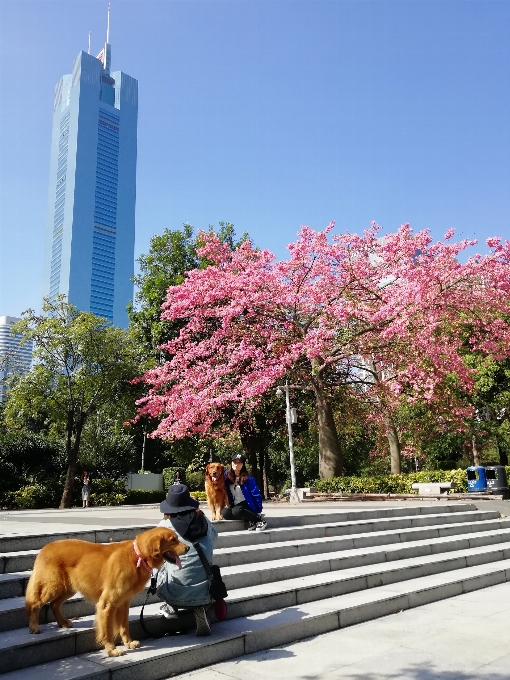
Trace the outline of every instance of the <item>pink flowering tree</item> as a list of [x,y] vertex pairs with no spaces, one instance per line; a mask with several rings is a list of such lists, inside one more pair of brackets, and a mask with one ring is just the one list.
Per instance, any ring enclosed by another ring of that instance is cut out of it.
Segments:
[[[486,257],[475,255],[462,265],[457,256],[475,242],[450,243],[452,232],[447,234],[444,242],[433,243],[427,230],[414,234],[407,224],[381,239],[376,224],[360,236],[347,233],[331,236],[333,224],[318,232],[303,226],[297,241],[289,246],[289,259],[278,262],[268,250],[256,251],[248,241],[231,250],[213,234],[203,234],[200,255],[212,263],[206,269],[190,271],[183,283],[169,289],[161,318],[186,322],[178,337],[163,346],[173,358],[143,375],[149,393],[139,403],[139,415],[160,419],[153,435],[169,439],[238,428],[250,409],[256,409],[262,395],[287,377],[314,392],[319,432],[319,471],[322,479],[343,474],[342,454],[330,400],[331,391],[338,385],[353,382],[373,370],[392,379],[366,381],[365,390],[378,391],[382,415],[391,431],[391,403],[404,392],[431,401],[448,375],[454,373],[464,387],[473,379],[462,359],[460,348],[467,335],[471,347],[501,355],[510,339],[509,328],[502,314],[508,311],[508,284],[498,285],[506,273],[508,282],[509,247],[496,240],[489,243],[492,252]],[[392,472],[401,471],[398,450],[392,458]]]

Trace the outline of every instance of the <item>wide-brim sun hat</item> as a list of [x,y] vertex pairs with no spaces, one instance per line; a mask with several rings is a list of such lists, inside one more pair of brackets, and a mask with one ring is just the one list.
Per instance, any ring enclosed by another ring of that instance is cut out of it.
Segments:
[[180,512],[188,511],[197,509],[199,506],[199,502],[190,496],[189,488],[183,484],[174,484],[169,488],[167,497],[160,505],[160,511],[164,514],[176,514]]

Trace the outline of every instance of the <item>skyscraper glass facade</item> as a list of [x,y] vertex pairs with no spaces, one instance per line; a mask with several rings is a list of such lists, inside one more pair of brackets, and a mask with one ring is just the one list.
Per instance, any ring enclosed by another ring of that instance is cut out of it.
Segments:
[[134,244],[136,183],[137,80],[121,72],[110,73],[110,45],[106,44],[97,58],[82,51],[74,62],[72,75],[63,75],[57,86],[55,93],[49,196],[44,294],[51,299],[62,293],[81,311],[90,311],[122,327],[128,323],[126,307],[133,295]]
[[7,316],[0,316],[0,402],[4,401],[6,394],[8,388],[6,382],[9,377],[14,374],[24,374],[30,370],[32,359],[32,341],[28,342],[23,345],[20,344],[21,335],[12,333],[12,328],[19,318]]

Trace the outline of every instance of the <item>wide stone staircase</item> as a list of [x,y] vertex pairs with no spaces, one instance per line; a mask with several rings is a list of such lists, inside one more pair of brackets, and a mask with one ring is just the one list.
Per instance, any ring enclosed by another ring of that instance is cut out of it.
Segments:
[[143,615],[148,629],[160,638],[147,638],[140,629],[139,615],[146,591],[133,599],[131,607],[131,636],[141,640],[141,649],[127,651],[126,655],[112,659],[94,646],[93,607],[78,594],[63,606],[65,616],[74,620],[73,629],[58,629],[47,606],[41,611],[41,635],[29,634],[24,611],[24,592],[38,548],[54,539],[72,537],[98,542],[128,539],[152,526],[122,527],[54,535],[0,536],[0,675],[21,680],[52,678],[110,680],[161,680],[180,673],[333,630],[510,580],[510,519],[492,510],[478,510],[470,503],[443,501],[433,505],[334,510],[328,513],[303,515],[283,518],[269,518],[266,532],[247,532],[241,522],[216,522],[219,533],[214,562],[220,566],[229,592],[227,619],[219,624],[211,613],[212,635],[206,638],[195,637],[193,616],[186,612],[179,622],[170,622],[160,616],[158,599],[152,595]]

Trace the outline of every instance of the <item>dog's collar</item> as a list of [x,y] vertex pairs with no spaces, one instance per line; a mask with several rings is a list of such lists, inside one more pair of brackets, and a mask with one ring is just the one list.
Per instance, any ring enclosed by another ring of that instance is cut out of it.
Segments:
[[151,568],[147,562],[142,556],[137,545],[136,540],[133,541],[133,546],[135,553],[138,558],[136,566],[136,568],[140,568],[140,566],[144,566],[143,567],[149,574],[153,573]]

